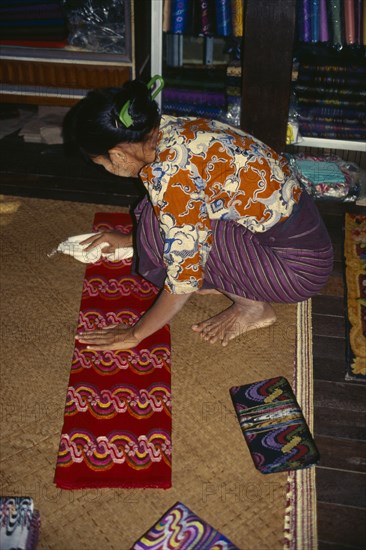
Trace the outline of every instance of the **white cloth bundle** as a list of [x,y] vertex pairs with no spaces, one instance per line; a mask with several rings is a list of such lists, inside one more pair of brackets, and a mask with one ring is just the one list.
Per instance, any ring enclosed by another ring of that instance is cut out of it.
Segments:
[[85,249],[90,243],[81,245],[80,243],[90,237],[98,235],[98,233],[90,233],[70,237],[66,240],[60,243],[56,249],[48,255],[51,256],[58,252],[66,254],[71,256],[82,263],[93,263],[98,262],[102,256],[110,261],[118,261],[129,258],[133,256],[133,247],[118,248],[112,253],[103,252],[103,248],[109,246],[109,243],[105,242],[101,243],[91,250],[87,251]]

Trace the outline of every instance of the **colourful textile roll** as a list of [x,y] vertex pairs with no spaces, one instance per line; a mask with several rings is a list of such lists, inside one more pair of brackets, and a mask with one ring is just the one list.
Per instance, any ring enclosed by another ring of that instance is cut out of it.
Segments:
[[231,0],[232,19],[233,35],[236,36],[243,36],[243,8],[244,0]]
[[342,30],[341,7],[341,0],[331,0],[329,4],[330,16],[332,28],[332,42],[334,46],[341,47],[342,45]]
[[320,35],[320,7],[319,0],[312,0],[311,5],[311,41],[315,43],[319,41]]
[[188,21],[189,7],[189,0],[171,0],[171,27],[170,31],[174,34],[183,34],[186,30]]
[[362,40],[362,0],[356,0],[355,11],[356,25],[355,23],[356,29],[356,43],[361,46]]
[[220,36],[228,36],[232,34],[231,6],[230,0],[215,0],[216,16],[216,20],[217,34]]
[[355,26],[355,9],[354,0],[344,0],[344,9],[345,31],[345,36],[346,44],[350,45],[355,43],[356,39]]
[[210,4],[209,0],[199,0],[200,10],[200,21],[201,23],[200,34],[203,34],[205,36],[209,36],[213,34],[213,21],[212,4]]
[[329,39],[328,18],[327,11],[327,7],[326,0],[320,0],[320,30],[319,28],[320,36],[320,42],[327,42]]
[[170,32],[171,26],[171,1],[169,0],[164,0],[163,7],[163,23],[162,28],[163,32]]
[[312,0],[303,0],[302,23],[303,21],[302,37],[304,42],[310,42],[311,40],[311,8],[310,1]]

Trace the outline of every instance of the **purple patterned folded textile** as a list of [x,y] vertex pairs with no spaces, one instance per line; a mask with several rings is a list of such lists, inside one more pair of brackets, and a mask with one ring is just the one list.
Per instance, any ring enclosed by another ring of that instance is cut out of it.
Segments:
[[300,469],[311,466],[319,460],[319,454],[305,419],[291,387],[286,378],[280,376],[273,378],[231,388],[230,392],[239,423],[253,460],[255,467],[264,474]]
[[163,550],[173,548],[176,550],[192,550],[196,549],[213,550],[240,550],[228,539],[199,517],[194,514],[191,510],[182,503],[178,502],[166,512],[158,522],[134,544],[131,550]]
[[1,550],[35,550],[38,540],[40,524],[40,516],[38,511],[34,509],[33,499],[29,497],[12,497],[6,496],[0,498],[0,546]]

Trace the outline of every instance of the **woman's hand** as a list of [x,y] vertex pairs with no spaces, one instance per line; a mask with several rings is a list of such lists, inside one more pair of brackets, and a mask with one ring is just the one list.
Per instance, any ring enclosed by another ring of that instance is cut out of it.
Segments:
[[127,234],[123,234],[117,231],[104,231],[87,239],[86,239],[79,244],[84,245],[89,245],[83,250],[87,252],[104,243],[108,243],[109,246],[103,246],[103,253],[113,253],[116,249],[120,248],[124,248],[132,246],[132,233]]
[[122,350],[136,347],[141,341],[134,334],[133,327],[123,324],[116,325],[111,325],[102,329],[100,329],[78,333],[75,338],[81,343],[86,344],[88,349],[93,350]]
[[111,325],[106,328],[83,332],[76,335],[76,339],[80,342],[87,345],[87,348],[93,350],[118,350],[129,349],[135,347],[146,338],[164,326],[178,313],[189,298],[191,294],[185,294],[181,295],[171,294],[163,290],[152,306],[133,327],[123,324]]

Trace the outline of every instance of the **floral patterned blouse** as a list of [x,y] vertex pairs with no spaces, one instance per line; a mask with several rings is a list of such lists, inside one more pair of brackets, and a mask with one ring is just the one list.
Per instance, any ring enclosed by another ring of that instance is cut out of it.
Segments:
[[142,169],[140,176],[147,190],[159,223],[164,240],[164,261],[167,269],[166,290],[178,294],[189,293],[199,289],[203,283],[205,263],[212,245],[212,233],[210,220],[232,220],[253,232],[264,232],[288,218],[300,197],[301,191],[298,181],[294,178],[286,160],[260,141],[238,129],[220,122],[189,117],[175,117],[162,115],[156,160]]

